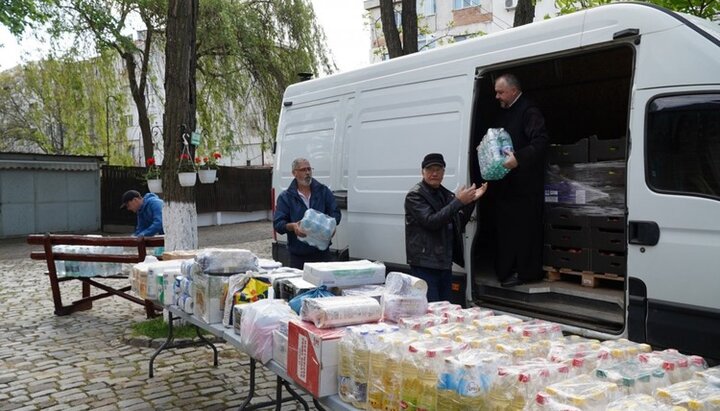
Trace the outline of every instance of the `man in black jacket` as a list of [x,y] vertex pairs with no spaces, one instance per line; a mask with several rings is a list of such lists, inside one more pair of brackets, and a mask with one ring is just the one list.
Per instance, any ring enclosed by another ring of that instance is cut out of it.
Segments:
[[503,128],[510,134],[513,145],[513,152],[508,152],[504,166],[511,171],[502,179],[493,184],[491,196],[494,202],[497,248],[495,263],[496,275],[504,288],[541,280],[543,275],[542,268],[544,181],[545,153],[548,139],[544,118],[538,107],[523,95],[518,79],[513,74],[504,74],[496,79],[495,86],[496,98],[503,109],[497,126]]
[[411,274],[426,281],[428,285],[427,297],[430,302],[435,301],[450,300],[453,260],[462,265],[461,231],[473,211],[471,207],[466,207],[483,195],[487,188],[487,183],[476,189],[474,184],[468,188],[461,186],[455,195],[442,185],[446,163],[442,155],[438,153],[427,154],[422,163],[422,181],[416,184],[408,193],[405,200],[405,224],[407,261],[410,266]]

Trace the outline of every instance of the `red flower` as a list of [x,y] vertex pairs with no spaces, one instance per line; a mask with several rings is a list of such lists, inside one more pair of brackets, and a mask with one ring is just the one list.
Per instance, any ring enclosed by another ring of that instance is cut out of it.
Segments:
[[153,166],[156,164],[155,159],[151,157],[146,160],[146,164],[148,167]]
[[180,157],[180,160],[189,160],[190,158],[189,154],[185,153],[182,153]]
[[200,164],[202,161],[203,160],[199,157],[195,157],[195,163]]
[[203,159],[203,162],[206,163],[207,163],[209,159],[208,158],[206,155]]
[[218,152],[214,152],[213,154],[213,158],[216,159],[216,160],[221,158],[221,154]]

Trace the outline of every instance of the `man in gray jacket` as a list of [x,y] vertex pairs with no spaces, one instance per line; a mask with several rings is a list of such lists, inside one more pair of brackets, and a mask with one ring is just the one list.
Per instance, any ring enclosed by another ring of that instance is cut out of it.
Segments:
[[438,153],[427,154],[422,163],[422,172],[423,180],[415,185],[408,193],[405,200],[405,222],[407,262],[410,266],[411,274],[426,281],[428,285],[428,302],[450,300],[453,261],[462,261],[461,238],[461,229],[468,220],[472,211],[472,207],[467,207],[483,195],[487,188],[487,182],[477,189],[474,184],[468,188],[461,186],[455,195],[442,185],[446,164],[442,155]]

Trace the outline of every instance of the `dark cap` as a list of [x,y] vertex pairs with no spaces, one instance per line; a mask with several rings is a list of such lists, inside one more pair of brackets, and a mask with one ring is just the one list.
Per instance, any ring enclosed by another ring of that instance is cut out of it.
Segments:
[[134,199],[134,198],[138,198],[142,197],[140,193],[138,191],[134,190],[128,190],[122,195],[121,200],[121,204],[120,208],[126,208],[128,202]]
[[422,163],[422,167],[423,169],[429,166],[434,165],[440,165],[445,168],[446,164],[442,154],[438,153],[430,153],[425,156],[423,161]]

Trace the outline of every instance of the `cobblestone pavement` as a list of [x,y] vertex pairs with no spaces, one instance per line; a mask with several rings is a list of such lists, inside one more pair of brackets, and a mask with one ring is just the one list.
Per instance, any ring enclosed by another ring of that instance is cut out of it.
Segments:
[[[237,408],[248,394],[249,374],[248,357],[228,344],[218,344],[219,367],[212,367],[212,351],[206,348],[177,349],[161,353],[155,361],[155,378],[148,378],[148,362],[155,349],[126,345],[121,338],[131,324],[145,319],[143,308],[117,297],[101,300],[90,310],[62,317],[53,316],[52,300],[44,262],[29,260],[29,247],[23,243],[24,239],[0,241],[0,356],[0,411],[16,410],[221,410]],[[235,246],[250,249],[261,257],[270,258],[271,224],[266,221],[199,229],[200,246]],[[257,375],[258,390],[252,403],[269,400],[274,393],[275,374],[260,366]],[[62,284],[65,302],[80,297],[80,284]],[[282,410],[303,409],[298,403],[283,404]],[[311,406],[311,397],[305,396]]]

